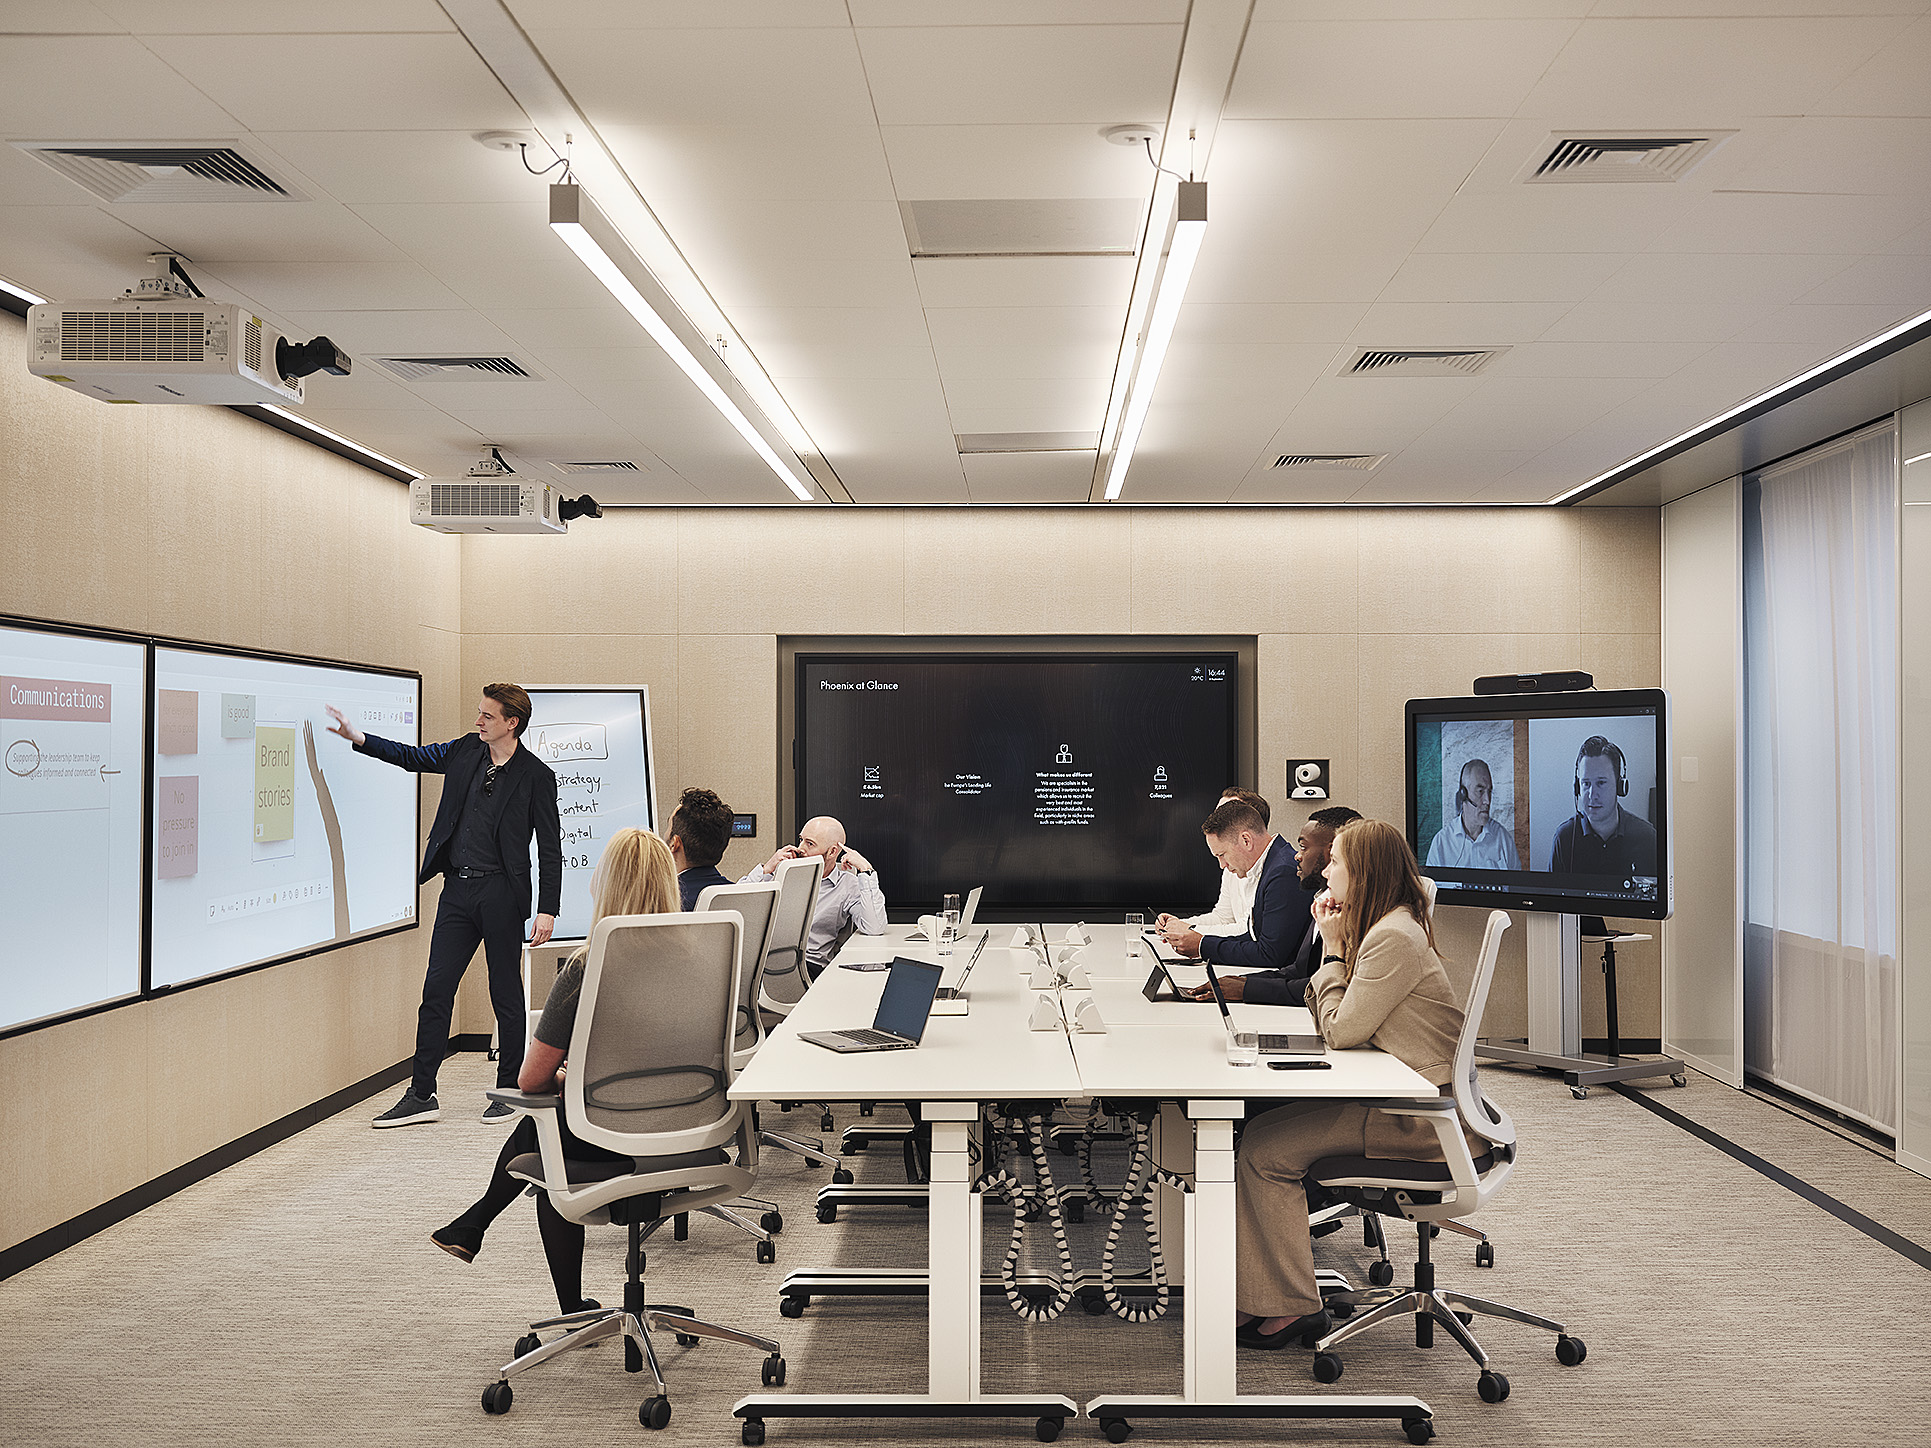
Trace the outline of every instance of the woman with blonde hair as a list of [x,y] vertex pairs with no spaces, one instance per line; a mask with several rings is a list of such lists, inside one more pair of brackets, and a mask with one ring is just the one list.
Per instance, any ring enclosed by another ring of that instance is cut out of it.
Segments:
[[[1328,888],[1314,903],[1314,924],[1321,934],[1322,964],[1307,986],[1307,1004],[1330,1050],[1372,1045],[1394,1055],[1437,1087],[1449,1084],[1464,1014],[1435,943],[1426,895],[1413,852],[1401,832],[1389,823],[1363,819],[1346,824],[1335,836],[1326,873]],[[1439,1161],[1443,1157],[1432,1125],[1356,1103],[1307,1100],[1269,1109],[1247,1124],[1237,1160],[1237,1342],[1268,1350],[1330,1329],[1316,1283],[1303,1177],[1309,1165],[1329,1155]]]
[[[680,909],[675,863],[668,847],[655,834],[627,827],[611,837],[592,877],[593,923],[609,916],[674,913]],[[519,1076],[518,1089],[532,1094],[561,1091],[565,1054],[574,1028],[588,953],[587,942],[564,962],[548,995]],[[516,1156],[538,1151],[535,1120],[526,1114],[504,1143],[485,1194],[455,1220],[431,1234],[432,1242],[467,1264],[479,1253],[487,1229],[526,1185],[508,1174],[507,1166]],[[538,1224],[561,1311],[566,1314],[595,1307],[580,1294],[584,1228],[563,1218],[540,1191],[535,1199]],[[582,1161],[630,1161],[629,1157],[581,1141],[559,1117],[565,1157]]]

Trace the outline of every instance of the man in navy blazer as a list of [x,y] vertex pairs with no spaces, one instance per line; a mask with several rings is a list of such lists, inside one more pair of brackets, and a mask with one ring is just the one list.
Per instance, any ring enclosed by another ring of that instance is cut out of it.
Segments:
[[[357,751],[413,772],[443,774],[445,783],[419,875],[420,884],[441,873],[445,882],[430,943],[411,1085],[397,1104],[372,1122],[378,1128],[437,1121],[436,1079],[447,1046],[455,993],[479,943],[484,947],[498,1032],[498,1088],[515,1089],[524,1053],[525,1025],[519,953],[531,911],[530,841],[536,839],[539,866],[531,944],[546,943],[554,929],[561,888],[561,838],[556,777],[551,768],[518,742],[532,715],[528,693],[515,684],[488,684],[479,703],[476,732],[442,743],[414,747],[363,733],[331,706],[332,732],[348,739]],[[509,1106],[493,1102],[482,1114],[490,1120],[512,1116]]]
[[[1221,965],[1248,967],[1280,972],[1293,961],[1311,925],[1310,896],[1301,888],[1293,847],[1273,833],[1251,804],[1235,799],[1221,803],[1201,826],[1209,848],[1223,869],[1244,875],[1251,869],[1259,871],[1248,932],[1242,935],[1202,935],[1184,926],[1167,928],[1167,939],[1182,952]],[[1245,998],[1258,1003],[1270,1003],[1264,989]]]

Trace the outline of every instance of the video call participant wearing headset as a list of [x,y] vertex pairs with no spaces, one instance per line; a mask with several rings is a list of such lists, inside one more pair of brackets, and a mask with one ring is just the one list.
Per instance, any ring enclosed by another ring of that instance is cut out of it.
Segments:
[[1629,793],[1628,769],[1622,749],[1602,735],[1593,735],[1582,743],[1575,765],[1574,792],[1576,812],[1555,830],[1549,869],[1555,873],[1607,875],[1624,878],[1657,875],[1657,837],[1654,827],[1645,819],[1623,808],[1618,801]]
[[1489,764],[1480,758],[1470,758],[1461,768],[1455,801],[1457,816],[1444,824],[1427,849],[1425,865],[1519,871],[1519,857],[1510,834],[1491,818],[1493,779]]

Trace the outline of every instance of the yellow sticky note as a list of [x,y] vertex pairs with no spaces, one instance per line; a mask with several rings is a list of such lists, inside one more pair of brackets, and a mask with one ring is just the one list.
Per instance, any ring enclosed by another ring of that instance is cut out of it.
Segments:
[[261,843],[290,840],[293,835],[294,805],[294,754],[296,747],[296,729],[286,727],[256,726],[255,735],[254,842]]

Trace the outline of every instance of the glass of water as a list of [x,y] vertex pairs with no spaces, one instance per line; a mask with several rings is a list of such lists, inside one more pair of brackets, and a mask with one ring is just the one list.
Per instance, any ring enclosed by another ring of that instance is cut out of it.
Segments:
[[1125,915],[1126,952],[1129,958],[1139,958],[1142,951],[1142,940],[1145,923],[1144,913],[1130,913]]
[[961,897],[957,893],[944,895],[940,926],[939,955],[950,954],[958,935],[961,916]]
[[1259,1058],[1259,1035],[1255,1032],[1229,1030],[1227,1034],[1227,1060],[1230,1065],[1248,1067],[1257,1066]]

